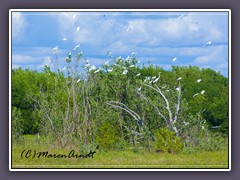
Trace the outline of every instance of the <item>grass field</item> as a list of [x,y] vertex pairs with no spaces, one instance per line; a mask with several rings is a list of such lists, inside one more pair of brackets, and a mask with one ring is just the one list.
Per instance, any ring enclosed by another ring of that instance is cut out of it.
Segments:
[[[53,147],[36,144],[33,138],[28,138],[28,143],[25,143],[25,146],[21,146],[12,145],[12,168],[228,168],[228,151],[206,152],[199,152],[191,154],[182,153],[176,154],[168,154],[152,152],[148,152],[118,151],[102,152],[96,151],[92,158],[48,158],[44,157],[36,158],[28,157],[30,158],[20,157],[24,149],[25,155],[28,150],[32,150],[32,155],[34,154],[34,150],[38,152],[46,151],[50,154],[63,154],[68,155],[71,149],[66,150],[53,148]],[[77,152],[77,148],[73,150]]]

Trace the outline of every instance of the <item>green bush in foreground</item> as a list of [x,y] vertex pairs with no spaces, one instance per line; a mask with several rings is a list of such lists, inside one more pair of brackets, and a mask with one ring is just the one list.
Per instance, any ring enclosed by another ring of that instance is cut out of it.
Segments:
[[116,149],[118,144],[119,144],[120,140],[119,132],[120,128],[114,124],[107,121],[103,121],[101,125],[98,133],[96,139],[96,141],[98,145],[100,150],[109,150]]
[[12,130],[12,141],[19,144],[19,143],[23,143],[23,120],[21,112],[18,108],[14,107],[12,109],[12,124],[11,122]]
[[183,147],[183,142],[179,137],[175,137],[175,136],[174,132],[170,131],[166,129],[161,128],[157,130],[155,134],[156,140],[154,146],[154,150],[166,153],[176,153],[180,151]]

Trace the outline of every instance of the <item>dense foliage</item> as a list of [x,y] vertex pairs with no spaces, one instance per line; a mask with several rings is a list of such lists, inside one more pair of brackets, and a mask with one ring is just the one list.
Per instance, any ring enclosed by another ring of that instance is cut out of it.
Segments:
[[[29,134],[52,135],[55,139],[58,146],[63,147],[78,145],[84,146],[95,145],[103,150],[114,149],[120,149],[125,147],[136,148],[154,149],[170,152],[177,152],[182,146],[181,141],[186,146],[192,147],[201,145],[200,140],[207,134],[217,132],[223,137],[228,135],[228,78],[210,69],[201,69],[195,66],[183,67],[173,66],[171,72],[153,65],[141,67],[134,54],[126,59],[120,57],[104,64],[101,68],[97,68],[86,60],[83,68],[79,67],[79,61],[83,61],[81,53],[76,53],[74,58],[71,54],[66,58],[67,66],[65,70],[61,70],[55,65],[53,69],[46,67],[43,72],[28,70],[16,69],[12,70],[12,89],[13,131]],[[164,138],[171,142],[166,149],[162,149]]]

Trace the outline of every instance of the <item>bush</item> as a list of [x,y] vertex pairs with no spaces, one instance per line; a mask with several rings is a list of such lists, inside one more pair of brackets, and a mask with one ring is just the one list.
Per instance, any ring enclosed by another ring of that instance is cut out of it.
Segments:
[[121,139],[120,136],[120,127],[118,125],[111,123],[107,121],[103,121],[105,122],[102,122],[97,135],[96,139],[97,145],[98,145],[100,150],[110,150],[117,149],[117,148],[119,144]]
[[14,107],[12,107],[12,120],[11,124],[12,130],[12,142],[18,143],[22,143],[23,139],[23,121],[22,117],[21,112],[18,108]]
[[183,142],[180,138],[175,136],[175,133],[166,129],[161,128],[157,130],[155,134],[156,140],[154,144],[154,150],[166,153],[176,153],[180,151],[183,147]]

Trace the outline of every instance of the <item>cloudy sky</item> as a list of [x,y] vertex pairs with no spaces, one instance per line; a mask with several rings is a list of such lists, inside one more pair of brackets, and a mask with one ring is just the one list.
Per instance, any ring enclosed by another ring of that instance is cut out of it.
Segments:
[[12,12],[12,68],[16,68],[20,67],[34,69],[41,71],[45,65],[52,66],[55,56],[52,49],[57,46],[59,50],[58,57],[59,68],[63,68],[66,65],[65,60],[69,52],[73,52],[75,46],[80,44],[79,50],[83,52],[84,59],[88,59],[90,63],[99,66],[109,60],[109,56],[105,54],[110,51],[113,57],[126,57],[136,51],[136,58],[146,65],[150,63],[167,69],[171,69],[172,65],[185,66],[198,66],[202,68],[210,68],[220,72],[226,77],[228,73],[228,12],[143,12],[111,12]]

